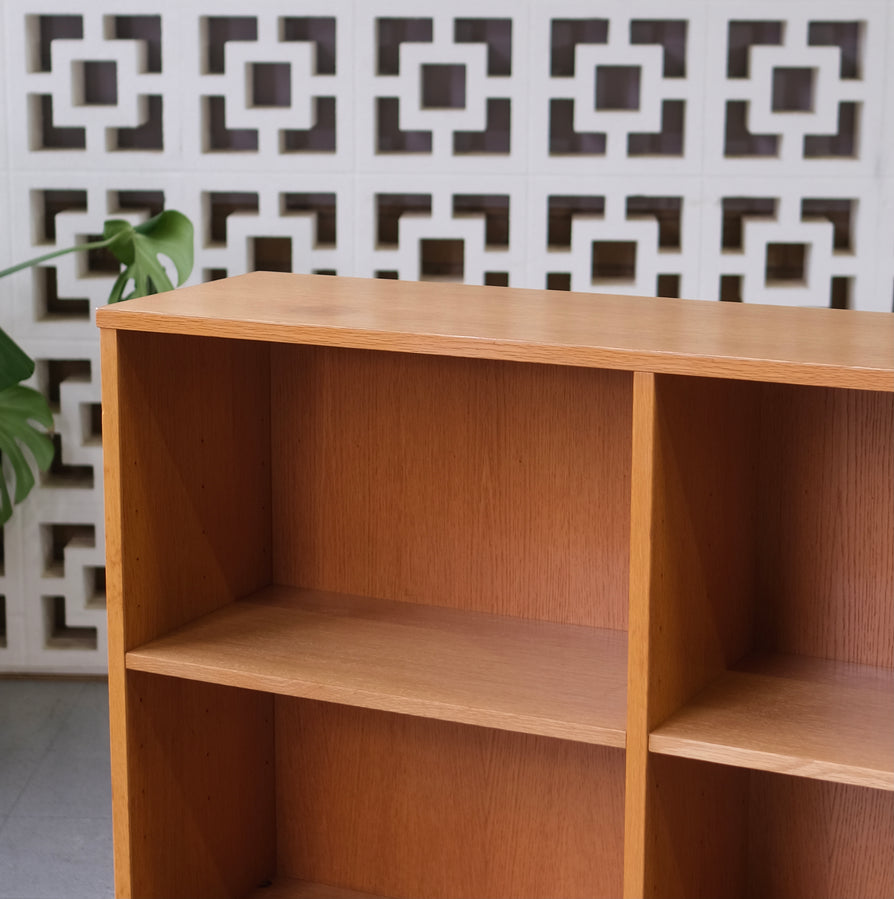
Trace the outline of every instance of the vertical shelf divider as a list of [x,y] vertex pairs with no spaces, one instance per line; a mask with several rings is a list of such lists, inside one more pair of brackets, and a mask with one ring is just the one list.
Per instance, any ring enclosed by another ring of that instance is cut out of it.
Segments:
[[655,428],[655,374],[638,371],[634,373],[632,429],[631,502],[628,644],[627,728],[625,818],[624,896],[628,899],[643,896],[645,867],[648,747],[650,726],[649,683],[651,548]]

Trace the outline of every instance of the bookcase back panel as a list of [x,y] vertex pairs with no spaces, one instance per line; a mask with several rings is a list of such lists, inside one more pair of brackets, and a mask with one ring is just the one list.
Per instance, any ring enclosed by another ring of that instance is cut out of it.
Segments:
[[894,895],[894,792],[762,772],[750,772],[750,824],[748,842],[749,899],[804,896],[852,897],[856,899],[880,899]]
[[357,889],[377,895],[423,899],[439,897],[599,897],[620,895],[623,847],[624,754],[621,750],[279,696],[276,701],[278,864],[282,875]]
[[252,342],[125,331],[118,335],[118,409],[121,480],[120,507],[123,588],[126,594],[125,649],[130,649],[270,583],[270,484],[269,367],[267,345]]
[[648,765],[647,831],[644,859],[644,896],[648,899],[742,899],[747,878],[748,772],[742,769],[650,754]]
[[298,586],[610,628],[626,628],[628,565],[632,374],[554,366],[327,348],[276,346],[271,348],[273,479],[273,568],[275,581]]
[[646,895],[660,899],[679,897],[710,899],[790,899],[825,896],[877,899],[894,895],[894,792],[678,758],[650,756],[650,824],[646,860]]
[[769,649],[894,668],[894,394],[827,388],[765,385],[762,409],[759,608],[760,640]]

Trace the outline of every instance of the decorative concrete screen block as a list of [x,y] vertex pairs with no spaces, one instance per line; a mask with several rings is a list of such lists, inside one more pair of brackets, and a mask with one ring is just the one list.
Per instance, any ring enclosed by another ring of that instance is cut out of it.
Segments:
[[59,167],[59,156],[77,160],[80,168],[107,168],[107,160],[120,152],[139,157],[141,165],[162,165],[177,154],[179,116],[176,73],[167,64],[173,56],[172,31],[154,6],[137,12],[101,13],[87,5],[14,3],[8,5],[6,57],[14,57],[16,65],[10,74],[16,89],[10,92],[10,108],[17,124],[10,131],[17,161],[26,166]]
[[[74,0],[6,0],[0,19],[0,112],[7,136],[0,144],[0,266],[98,236],[109,216],[140,222],[166,207],[181,209],[196,223],[195,282],[259,269],[891,311],[894,297],[894,92],[894,9],[887,0],[754,0],[594,3],[578,0],[459,0],[450,6],[407,0],[247,3],[242,0],[168,0],[110,8]],[[0,572],[0,670],[103,671],[105,663],[101,433],[98,336],[91,318],[114,282],[114,261],[102,253],[63,257],[3,281],[3,326],[38,360],[33,384],[48,392],[56,414],[57,463],[4,530]]]
[[527,10],[515,2],[474,3],[466,1],[450,5],[449,12],[435,5],[410,2],[358,5],[355,43],[358,65],[367,73],[359,82],[355,99],[358,130],[356,149],[358,167],[381,171],[445,172],[526,171],[527,155],[525,124],[529,104],[526,29]]
[[521,286],[526,284],[524,255],[525,189],[518,179],[497,176],[448,178],[418,175],[398,178],[363,178],[358,185],[356,218],[358,223],[357,273],[369,277],[399,278],[403,280],[450,280],[468,283]]
[[535,5],[531,28],[533,61],[547,77],[538,85],[544,96],[532,109],[530,143],[538,167],[557,172],[577,171],[593,173],[619,168],[629,172],[700,171],[704,85],[700,63],[704,53],[704,7],[684,3],[674,7],[672,18],[665,3],[640,3],[604,10],[578,2]]
[[676,192],[670,191],[667,179],[639,177],[635,194],[624,181],[606,181],[599,192],[583,193],[581,179],[554,177],[533,182],[529,194],[530,247],[528,259],[528,282],[532,286],[638,295],[695,296],[699,290],[700,194],[686,181],[673,186]]
[[706,107],[709,119],[722,122],[722,129],[709,129],[705,146],[710,169],[732,173],[748,171],[785,172],[798,175],[819,174],[873,173],[882,151],[879,141],[885,95],[878,89],[884,78],[887,4],[856,0],[845,7],[830,2],[805,4],[745,3],[722,4],[711,9],[710,30],[724,39],[719,47],[716,42],[709,45],[709,64],[716,76],[705,81],[708,93]]

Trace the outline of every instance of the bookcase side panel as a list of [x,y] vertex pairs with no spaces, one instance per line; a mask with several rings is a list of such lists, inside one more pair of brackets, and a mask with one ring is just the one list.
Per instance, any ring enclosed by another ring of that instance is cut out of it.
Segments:
[[760,637],[768,649],[890,668],[894,667],[894,395],[844,389],[766,385],[764,393],[761,448]]
[[620,895],[622,877],[624,760],[622,750],[318,702],[279,697],[276,702],[278,858],[281,874],[387,896],[424,899],[500,896],[610,897]]
[[162,896],[186,896],[202,899],[240,899],[274,876],[276,861],[273,708],[272,695],[131,671],[128,675],[128,702],[140,712],[130,716],[129,731],[131,844],[132,848],[132,899],[155,899]]
[[112,792],[113,848],[116,896],[131,896],[131,864],[130,819],[127,741],[127,711],[122,567],[121,468],[119,417],[119,333],[104,329],[101,334],[103,456],[106,552],[106,596],[108,623],[110,752],[110,769]]
[[121,469],[120,488],[125,651],[270,583],[270,486],[269,359],[267,346],[258,343],[124,331],[119,334],[119,430]]
[[274,575],[278,583],[567,623],[626,629],[629,525],[631,375],[626,373],[444,357],[338,349],[281,346],[272,348],[274,478]]

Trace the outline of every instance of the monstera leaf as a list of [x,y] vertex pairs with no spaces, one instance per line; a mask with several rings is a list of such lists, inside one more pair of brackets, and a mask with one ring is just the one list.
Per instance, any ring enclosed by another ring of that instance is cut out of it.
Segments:
[[[174,287],[158,257],[163,254],[172,260],[177,272],[178,286],[184,282],[191,272],[193,265],[193,226],[188,218],[175,210],[167,210],[136,227],[123,220],[110,220],[105,223],[104,238],[109,249],[124,266],[113,286],[109,298],[110,303],[170,290]],[[127,296],[123,295],[125,287],[132,280],[135,288]]]
[[[24,452],[25,447],[30,452],[31,460],[42,470],[47,470],[52,462],[54,451],[53,443],[47,434],[35,426],[34,422],[50,430],[53,424],[52,414],[42,393],[17,383],[33,374],[34,363],[5,332],[0,329],[0,453],[5,461],[0,479],[0,525],[5,524],[13,514],[13,502],[18,503],[27,496],[35,483],[31,462]],[[13,487],[13,501],[9,497]]]
[[[178,286],[184,282],[191,272],[193,264],[193,226],[188,218],[176,210],[167,210],[136,227],[123,220],[106,221],[102,239],[51,251],[42,255],[0,270],[0,279],[66,254],[108,248],[124,267],[114,284],[109,299],[110,303],[170,290],[174,287],[159,258],[162,254],[172,260],[177,272]],[[0,527],[12,516],[13,502],[20,503],[35,485],[32,464],[43,470],[49,469],[55,450],[51,439],[38,425],[51,430],[53,422],[51,411],[41,394],[19,383],[32,375],[35,362],[0,328],[0,459],[2,466],[0,477]],[[124,290],[132,280],[134,289],[124,298]]]

